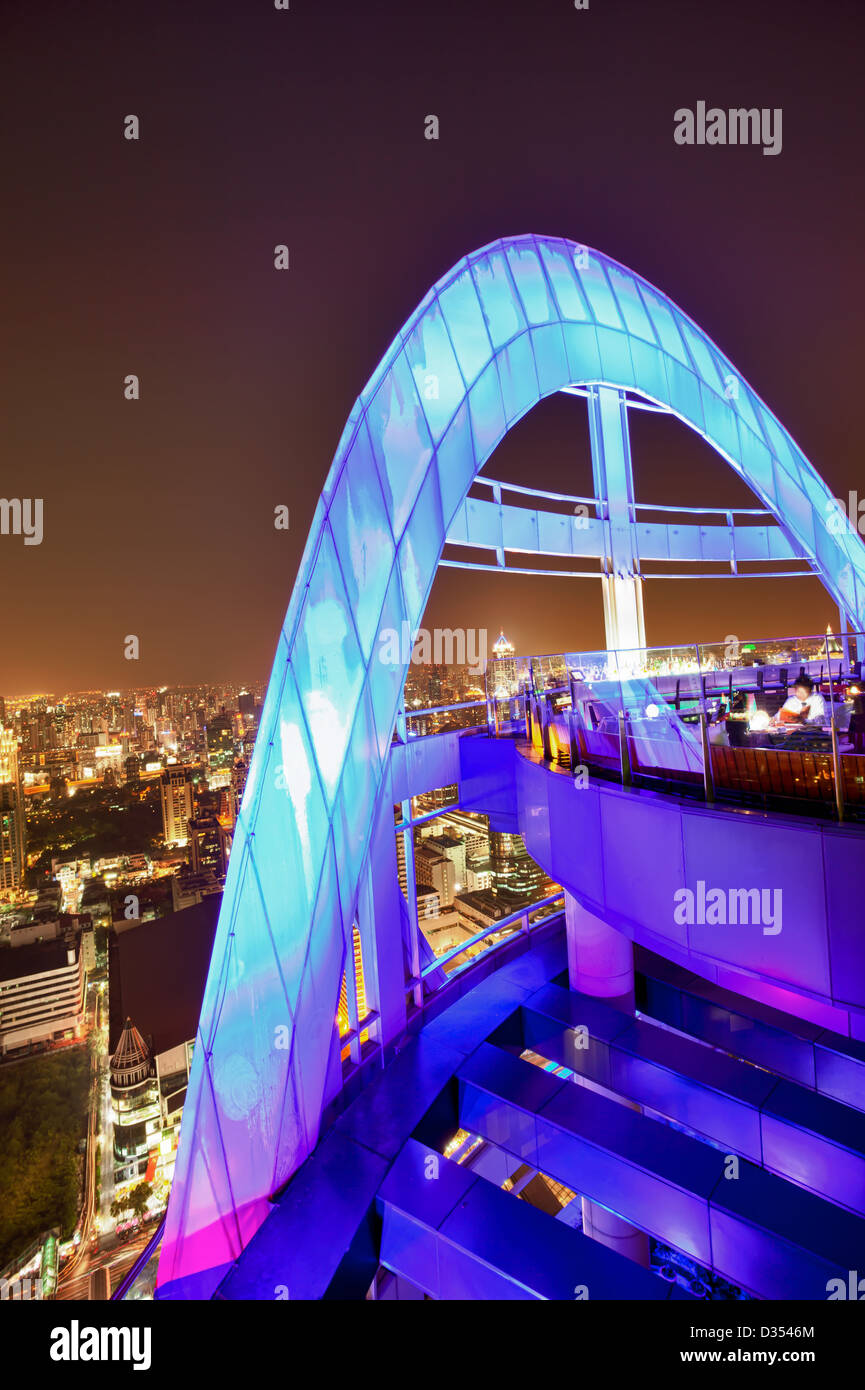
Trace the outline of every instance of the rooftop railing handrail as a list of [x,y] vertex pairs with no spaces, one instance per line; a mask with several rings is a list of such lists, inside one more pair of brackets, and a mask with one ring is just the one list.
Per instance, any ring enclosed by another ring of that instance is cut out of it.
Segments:
[[[549,897],[528,903],[513,913],[490,925],[431,961],[421,970],[421,979],[425,978],[488,937],[523,919],[527,919],[529,915],[561,901],[564,896],[564,890],[560,890]],[[532,924],[526,921],[526,929],[530,930]],[[548,914],[547,919],[551,916],[556,914]]]
[[414,708],[407,705],[405,709],[406,718],[412,718],[426,715],[449,712],[457,710],[481,706],[486,706],[486,698],[480,698],[451,704],[432,707]]
[[[770,510],[761,508],[750,508],[738,506],[726,507],[712,507],[685,505],[655,504],[648,502],[634,502],[628,504],[633,512],[639,510],[700,515],[737,516],[775,516]],[[505,482],[479,476],[473,482],[492,488],[547,500],[592,505],[602,508],[606,505],[605,500],[592,496],[565,494]]]
[[[604,648],[564,651],[536,654],[522,658],[505,658],[505,660],[519,660],[526,663],[559,660],[566,662],[574,657],[631,655],[635,653],[649,654],[660,652],[671,653],[728,646],[729,639],[725,637],[712,641],[669,643],[652,646],[646,645],[629,648]],[[791,646],[795,643],[812,642],[825,645],[828,634],[819,633],[777,637],[737,639],[740,657],[750,654],[742,648],[778,645]],[[848,632],[843,634],[829,634],[829,641],[843,644],[846,638],[848,642],[858,637],[865,637],[865,633]],[[745,661],[737,659],[736,666],[747,665]],[[842,652],[834,654],[833,659],[844,656]]]

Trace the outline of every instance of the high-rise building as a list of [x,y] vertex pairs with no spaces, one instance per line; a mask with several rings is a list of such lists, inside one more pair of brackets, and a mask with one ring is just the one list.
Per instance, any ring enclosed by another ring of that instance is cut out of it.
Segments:
[[161,1131],[161,1115],[158,1086],[149,1048],[128,1017],[110,1062],[110,1085],[113,1115],[115,1175],[115,1184],[119,1185],[139,1178],[145,1173],[150,1149],[158,1144]]
[[163,771],[161,779],[161,803],[163,827],[163,833],[165,844],[185,845],[188,841],[188,823],[193,814],[193,792],[192,775],[190,767],[183,765],[173,765]]
[[546,891],[549,881],[545,872],[528,854],[523,837],[517,834],[490,831],[490,862],[493,892],[498,893],[503,890],[530,897],[542,897]]
[[59,921],[18,932],[18,942],[14,937],[10,948],[0,951],[0,1056],[25,1048],[41,1047],[60,1039],[79,1037],[84,1021],[87,977],[83,933],[61,930]]
[[234,742],[231,720],[223,714],[208,719],[205,729],[208,766],[210,773],[230,772],[233,766],[235,757]]
[[19,775],[17,742],[13,730],[0,727],[0,891],[19,891],[23,885],[25,869],[26,823],[25,803]]
[[0,783],[12,783],[18,781],[18,757],[17,740],[13,730],[0,724]]
[[194,873],[210,872],[218,879],[224,879],[227,870],[231,839],[230,831],[214,816],[189,819],[187,827],[191,849],[191,868]]
[[416,885],[434,888],[439,896],[439,903],[442,908],[449,908],[453,906],[456,881],[456,869],[453,861],[435,849],[425,845],[416,849],[415,856]]
[[454,867],[455,881],[455,892],[466,886],[466,849],[465,842],[458,836],[451,833],[443,833],[426,836],[423,843],[451,861]]

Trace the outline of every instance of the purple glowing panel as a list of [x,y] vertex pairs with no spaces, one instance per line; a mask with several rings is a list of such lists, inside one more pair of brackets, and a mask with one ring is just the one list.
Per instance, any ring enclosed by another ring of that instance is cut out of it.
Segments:
[[724,1167],[722,1154],[623,1105],[571,1084],[548,1103],[537,1117],[538,1155],[541,1169],[646,1231],[710,1266],[711,1262],[708,1201]]
[[817,1090],[861,1111],[865,1110],[865,1043],[826,1031],[814,1045]]
[[[319,500],[277,648],[239,823],[202,1008],[160,1263],[160,1290],[210,1269],[211,1288],[263,1219],[270,1195],[288,1179],[316,1144],[332,1056],[338,993],[373,828],[387,784],[387,759],[409,657],[382,642],[420,623],[451,520],[477,474],[509,427],[541,399],[564,386],[593,383],[638,389],[704,436],[775,513],[794,542],[817,553],[816,568],[831,595],[865,626],[865,549],[856,534],[834,535],[828,528],[832,494],[782,427],[708,338],[666,297],[608,258],[558,238],[518,236],[488,246],[460,262],[432,288],[388,349],[350,414]],[[739,384],[738,400],[726,398],[722,384],[732,375]],[[706,347],[697,357],[687,352],[686,337]],[[751,466],[768,448],[773,468]]]
[[776,1084],[776,1079],[747,1065],[641,1021],[619,1037],[611,1050],[612,1088],[739,1154],[761,1162],[761,1131],[759,1107]]
[[861,1268],[865,1237],[865,1221],[750,1164],[742,1164],[736,1181],[720,1181],[711,1201],[712,1248],[715,1268],[736,1284],[761,1298],[826,1300],[829,1278],[841,1278],[846,1288],[849,1270]]
[[778,1084],[765,1106],[762,1121],[764,1166],[822,1195],[861,1213],[865,1212],[865,1114],[833,1100],[785,1081]]

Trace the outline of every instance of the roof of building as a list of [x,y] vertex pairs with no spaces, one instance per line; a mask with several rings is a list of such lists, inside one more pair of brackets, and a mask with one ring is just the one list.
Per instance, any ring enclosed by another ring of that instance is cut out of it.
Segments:
[[131,1019],[127,1017],[111,1059],[111,1071],[128,1070],[150,1062],[150,1052],[138,1029],[134,1026]]
[[447,848],[459,848],[463,846],[464,842],[460,837],[443,831],[442,833],[428,836],[427,839],[428,843]]
[[[67,943],[63,938],[0,949],[0,980],[7,981],[61,969],[67,966]],[[77,950],[77,943],[71,943],[69,947]]]
[[199,904],[142,924],[120,934],[112,932],[109,947],[109,1049],[115,1051],[127,1018],[132,1018],[155,1056],[195,1037],[222,895],[213,894]]

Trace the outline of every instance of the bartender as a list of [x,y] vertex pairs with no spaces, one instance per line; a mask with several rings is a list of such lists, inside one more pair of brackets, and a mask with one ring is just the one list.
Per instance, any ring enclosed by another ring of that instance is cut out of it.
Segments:
[[778,717],[778,723],[783,724],[795,723],[824,725],[827,717],[824,698],[819,690],[815,690],[813,681],[806,674],[796,678],[792,694],[783,705]]

